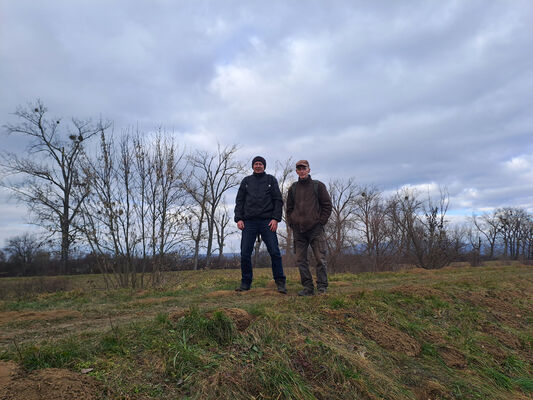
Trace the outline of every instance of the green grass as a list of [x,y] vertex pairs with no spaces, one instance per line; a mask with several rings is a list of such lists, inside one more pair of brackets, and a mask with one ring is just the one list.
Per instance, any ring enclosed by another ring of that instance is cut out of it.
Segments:
[[[160,290],[99,290],[98,277],[61,279],[69,290],[7,298],[0,302],[0,312],[21,312],[0,323],[0,329],[7,339],[0,343],[0,359],[16,361],[27,370],[54,367],[79,371],[83,368],[92,368],[90,375],[110,389],[110,398],[137,398],[171,399],[178,398],[217,399],[336,399],[356,398],[413,399],[426,397],[448,399],[506,399],[533,393],[533,339],[528,323],[533,317],[533,269],[515,265],[474,268],[446,268],[442,270],[331,275],[328,295],[302,298],[295,295],[300,288],[297,270],[287,270],[289,295],[279,295],[269,286],[270,270],[257,270],[252,291],[241,295],[232,291],[239,280],[239,271],[206,271],[169,273],[166,285]],[[253,320],[244,332],[220,308],[239,308],[247,311]],[[488,307],[474,296],[514,307],[516,313],[505,313]],[[503,334],[516,339],[517,346],[483,330],[482,326],[497,326]],[[418,343],[420,353],[408,356],[399,344],[403,339]],[[53,318],[54,310],[79,311],[79,316]],[[510,288],[521,295],[517,298],[502,300],[497,296]],[[385,338],[382,342],[368,332],[369,326]],[[31,313],[48,312],[42,319],[32,319]],[[462,356],[464,362],[454,364],[453,356]],[[214,291],[227,291],[213,297]],[[421,290],[404,289],[415,286]]]

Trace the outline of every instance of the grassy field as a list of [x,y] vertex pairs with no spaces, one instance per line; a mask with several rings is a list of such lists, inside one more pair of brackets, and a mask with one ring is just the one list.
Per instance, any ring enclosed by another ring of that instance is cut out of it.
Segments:
[[331,275],[328,295],[300,298],[296,294],[300,288],[297,270],[288,270],[288,296],[276,293],[268,269],[255,269],[254,289],[244,294],[233,292],[241,273],[236,270],[169,273],[164,289],[139,291],[121,290],[104,291],[99,276],[82,276],[41,279],[3,278],[0,284],[0,399],[31,398],[30,390],[37,381],[57,386],[64,382],[76,382],[79,397],[90,399],[515,399],[533,399],[533,267],[515,264],[477,267],[449,267],[435,271],[415,269],[398,272]]

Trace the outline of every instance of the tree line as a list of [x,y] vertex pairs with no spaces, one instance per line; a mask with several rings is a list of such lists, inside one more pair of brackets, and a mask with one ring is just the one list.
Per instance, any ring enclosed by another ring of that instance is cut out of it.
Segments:
[[[38,102],[15,111],[19,121],[5,126],[8,135],[22,135],[31,141],[26,156],[6,152],[2,154],[3,184],[11,189],[17,198],[29,207],[33,223],[43,228],[47,235],[38,238],[27,234],[10,238],[0,255],[1,275],[19,275],[88,271],[104,273],[109,285],[125,287],[161,284],[162,271],[179,268],[205,268],[238,267],[238,258],[225,255],[229,236],[236,233],[228,195],[251,170],[237,158],[237,146],[215,145],[211,151],[185,150],[161,129],[150,137],[131,129],[115,134],[110,122],[72,119],[68,122],[50,117],[44,103]],[[504,208],[473,217],[460,225],[450,223],[447,217],[449,197],[444,188],[435,199],[406,188],[388,196],[374,186],[358,185],[354,179],[335,179],[326,183],[333,201],[333,213],[326,228],[329,250],[329,266],[331,270],[384,270],[408,264],[430,269],[442,267],[455,260],[468,259],[476,266],[481,260],[499,257],[529,260],[533,258],[533,216],[522,208]],[[278,179],[284,198],[295,177],[291,159],[276,163],[274,174]],[[293,261],[292,234],[288,226],[279,232],[286,264]],[[258,243],[256,254],[258,262],[262,254]]]

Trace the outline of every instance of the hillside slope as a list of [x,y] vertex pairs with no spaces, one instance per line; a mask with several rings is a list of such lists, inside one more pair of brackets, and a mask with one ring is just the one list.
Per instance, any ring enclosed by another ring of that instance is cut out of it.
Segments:
[[169,276],[166,289],[157,291],[107,291],[86,287],[98,277],[77,277],[72,290],[46,294],[30,294],[0,303],[0,398],[14,399],[37,382],[37,372],[50,374],[50,368],[61,368],[70,374],[82,372],[86,398],[163,399],[185,398],[218,399],[525,399],[533,398],[533,267],[515,266],[449,267],[438,271],[412,270],[397,272],[331,275],[329,295],[305,298],[295,296],[299,288],[297,272],[289,269],[289,296],[275,293],[268,270],[257,269],[253,290],[242,295],[232,290],[238,279],[238,271],[186,272]]

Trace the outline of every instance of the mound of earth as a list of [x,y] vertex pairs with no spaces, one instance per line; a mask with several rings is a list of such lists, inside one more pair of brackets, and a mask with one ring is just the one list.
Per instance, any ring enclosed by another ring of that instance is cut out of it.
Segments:
[[499,321],[514,327],[521,327],[525,325],[526,321],[523,314],[520,309],[509,301],[505,301],[492,297],[488,294],[476,293],[465,293],[457,296],[462,300],[466,301],[475,306],[484,308],[486,309]]
[[218,290],[216,291],[211,292],[205,295],[209,298],[223,297],[227,297],[234,296],[241,293],[231,290]]
[[467,361],[465,355],[458,350],[452,347],[446,346],[441,346],[438,350],[440,356],[446,365],[451,368],[463,369],[467,367]]
[[0,395],[6,389],[8,384],[14,376],[18,374],[19,368],[17,364],[13,362],[6,362],[0,361]]
[[254,317],[245,310],[237,308],[221,308],[217,310],[222,313],[227,317],[232,320],[236,327],[238,331],[243,331],[249,326]]
[[0,400],[40,400],[44,399],[49,400],[60,400],[75,399],[94,400],[101,399],[106,392],[102,385],[97,382],[93,378],[70,371],[62,369],[49,369],[37,370],[30,373],[26,373],[19,368],[15,363],[9,362],[0,362]]
[[[245,310],[237,308],[220,308],[214,311],[217,311],[223,314],[233,322],[238,331],[243,331],[249,326],[254,317]],[[190,309],[180,309],[169,314],[169,318],[174,321],[177,321],[190,313]],[[214,312],[210,312],[205,315],[209,318],[212,318]]]
[[169,317],[171,320],[176,322],[190,313],[190,309],[188,308],[180,308],[172,310],[169,314]]
[[497,339],[501,343],[506,346],[514,350],[519,350],[523,349],[522,344],[518,338],[512,334],[502,329],[491,323],[486,322],[480,325],[481,331]]
[[415,356],[419,354],[421,350],[421,346],[417,341],[398,329],[375,319],[367,315],[360,314],[356,317],[362,322],[361,330],[365,336],[374,341],[383,348],[395,351],[411,356]]

